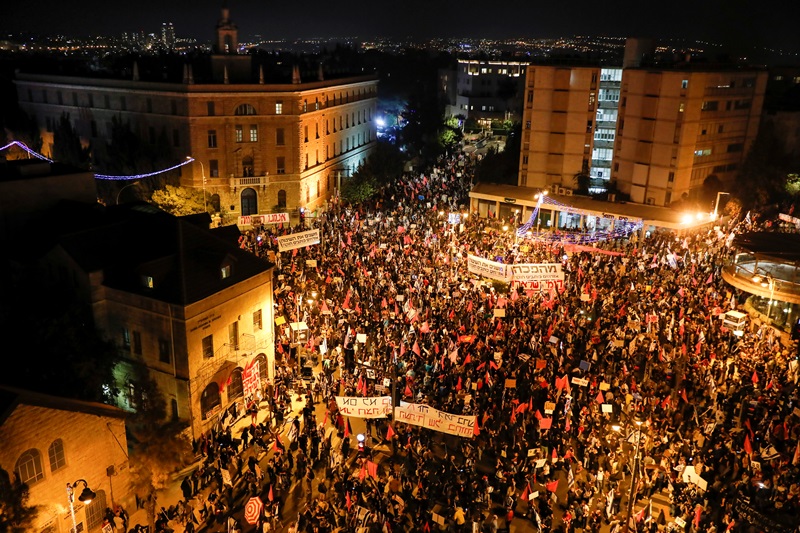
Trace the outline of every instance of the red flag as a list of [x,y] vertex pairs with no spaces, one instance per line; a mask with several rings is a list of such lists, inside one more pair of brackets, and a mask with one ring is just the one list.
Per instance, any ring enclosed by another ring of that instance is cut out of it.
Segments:
[[596,397],[596,402],[600,404],[602,404],[606,401],[605,400],[601,391],[599,391]]
[[474,423],[473,431],[473,435],[476,436],[480,434],[480,430],[477,417],[476,416]]
[[559,482],[560,481],[556,480],[545,484],[546,489],[551,492],[556,492],[558,487]]
[[530,487],[528,483],[524,489],[521,495],[520,499],[524,501],[528,501],[528,496],[530,491]]
[[274,451],[276,453],[282,453],[282,449],[280,448],[278,444],[278,440],[277,439],[273,442],[272,451]]
[[364,388],[364,383],[363,378],[360,374],[359,376],[357,386],[357,392],[361,393],[362,388]]
[[745,435],[744,446],[745,451],[748,455],[752,455],[753,453],[752,445],[751,443],[748,435]]
[[684,401],[684,402],[689,403],[688,400],[685,389],[684,388],[681,392],[681,396]]
[[409,385],[406,385],[404,392],[404,395],[409,397],[413,396],[413,392],[410,387]]
[[706,284],[711,284],[713,281],[713,271],[709,276],[706,281]]
[[350,433],[349,422],[350,421],[346,420],[344,422],[344,436],[345,438],[349,437]]
[[412,348],[412,352],[419,356],[420,354],[420,348],[417,341],[416,340]]
[[326,410],[323,421],[322,425],[324,426],[327,422],[329,414],[330,413]]
[[498,368],[498,367],[494,361],[492,360],[491,359],[489,363],[491,368],[497,370]]
[[395,434],[395,432],[390,424],[388,427],[386,436],[386,440],[391,440]]
[[268,498],[271,503],[274,499],[273,487],[271,483],[270,488],[268,495]]
[[456,390],[459,391],[462,389],[462,379],[459,375],[458,381],[456,385]]
[[554,447],[551,458],[553,461],[557,461],[558,460],[558,456],[557,451]]
[[467,307],[467,311],[468,313],[472,313],[473,308],[473,304],[472,300],[470,300]]
[[381,306],[382,308],[386,308],[388,305],[386,298],[385,297],[382,299]]
[[471,362],[471,358],[470,354],[466,354],[468,355],[465,358],[464,363],[465,365]]
[[350,510],[352,503],[349,491],[346,494],[346,507],[348,511]]
[[752,377],[753,378],[751,378],[754,385],[757,385],[759,381],[759,379],[756,371],[754,370]]
[[366,470],[367,466],[365,461],[362,465],[359,475],[359,480],[362,481],[365,479],[366,475]]
[[537,420],[541,420],[543,417],[540,411],[537,409],[534,415]]

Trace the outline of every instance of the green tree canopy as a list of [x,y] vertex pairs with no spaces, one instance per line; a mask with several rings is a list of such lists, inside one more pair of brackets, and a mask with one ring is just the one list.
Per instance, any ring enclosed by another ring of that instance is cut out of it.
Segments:
[[154,190],[150,198],[151,203],[156,205],[163,210],[176,216],[182,216],[204,212],[204,196],[202,191],[193,188],[165,185],[163,188]]
[[352,177],[345,179],[342,185],[342,198],[346,201],[353,203],[359,203],[369,199],[378,191],[380,187],[393,182],[402,176],[405,157],[396,146],[386,141],[379,141],[374,152],[354,173]]
[[113,371],[119,356],[113,343],[100,337],[95,326],[90,307],[83,303],[70,282],[46,287],[37,272],[31,268],[17,273],[17,278],[6,286],[0,298],[0,335],[7,339],[16,339],[16,345],[21,348],[17,357],[7,358],[5,371],[0,374],[0,382],[53,395],[114,404],[117,393]]
[[136,395],[135,400],[137,407],[135,414],[130,417],[127,424],[129,445],[132,449],[129,458],[133,476],[133,489],[143,500],[151,531],[155,531],[156,504],[156,491],[165,488],[170,481],[171,475],[188,464],[191,459],[192,446],[184,431],[185,426],[177,421],[171,421],[166,418],[167,411],[166,401],[146,367],[139,365],[135,369],[132,381]]
[[12,479],[7,471],[0,467],[0,533],[25,533],[38,515],[38,508],[28,505],[29,493],[27,485],[20,483],[16,476]]

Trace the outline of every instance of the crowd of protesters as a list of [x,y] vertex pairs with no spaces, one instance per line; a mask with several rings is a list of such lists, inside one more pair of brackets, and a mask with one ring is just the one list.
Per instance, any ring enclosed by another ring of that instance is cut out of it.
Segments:
[[[223,525],[235,498],[220,472],[233,469],[242,498],[259,494],[267,505],[258,531],[278,529],[288,523],[297,532],[368,531],[499,531],[527,521],[537,530],[619,530],[624,527],[630,481],[639,504],[628,525],[638,530],[731,531],[792,531],[800,509],[800,420],[797,353],[770,327],[751,321],[740,337],[722,323],[725,312],[740,307],[744,297],[722,280],[721,269],[730,255],[732,225],[680,234],[666,233],[596,243],[592,250],[572,251],[568,245],[502,230],[510,222],[466,212],[471,162],[459,156],[441,160],[432,170],[386,186],[375,199],[359,206],[333,201],[319,216],[295,227],[267,226],[245,233],[240,245],[276,262],[276,316],[308,324],[310,335],[305,347],[293,347],[288,326],[277,328],[276,379],[265,386],[266,417],[255,415],[243,434],[224,429],[197,443],[208,465],[185,483],[187,500],[210,482],[219,488],[202,505],[203,519]],[[349,421],[338,413],[333,396],[386,396],[476,418],[472,438],[451,436],[384,418],[367,421],[366,450],[359,451]],[[469,254],[504,263],[561,263],[565,272],[564,284],[541,291],[485,280],[467,271]],[[276,237],[315,227],[322,233],[321,244],[278,254]],[[305,400],[302,417],[288,421],[286,436],[279,432],[292,392]],[[300,379],[301,357],[320,360],[322,371],[310,382]],[[645,503],[658,493],[670,500],[669,514],[653,512]],[[306,501],[298,516],[285,516],[282,509],[289,497]],[[318,401],[328,407],[322,421],[314,413]],[[259,452],[269,452],[265,467],[258,462]]]

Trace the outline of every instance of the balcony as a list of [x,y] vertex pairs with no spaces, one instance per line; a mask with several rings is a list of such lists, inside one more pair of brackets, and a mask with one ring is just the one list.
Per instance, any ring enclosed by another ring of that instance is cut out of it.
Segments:
[[238,177],[230,176],[230,188],[236,188],[258,186],[266,186],[269,182],[269,178],[269,175],[259,176]]

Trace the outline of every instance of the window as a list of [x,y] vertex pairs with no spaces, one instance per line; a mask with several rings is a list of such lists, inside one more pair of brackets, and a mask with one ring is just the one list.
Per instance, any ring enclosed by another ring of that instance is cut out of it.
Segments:
[[523,155],[522,160],[523,165],[527,165],[528,163],[528,155]]
[[284,146],[285,144],[285,132],[284,128],[277,128],[276,131],[276,145],[280,146]]
[[217,134],[216,130],[208,130],[207,134],[208,140],[208,148],[217,148]]
[[705,156],[711,155],[712,151],[710,147],[705,149],[699,149],[694,151],[694,154],[696,157]]
[[215,116],[215,102],[211,101],[210,101],[208,102],[207,103],[207,115],[210,116]]
[[217,408],[221,405],[220,394],[220,390],[218,384],[214,382],[208,384],[201,395],[201,414],[203,421],[213,415],[216,408]]
[[44,475],[40,452],[36,449],[29,449],[22,454],[17,461],[15,467],[15,471],[20,482],[30,486],[43,479]]
[[304,126],[304,142],[308,142],[309,141],[308,130],[308,125]]
[[668,183],[673,183],[674,181],[675,173],[673,172],[669,172],[668,177]]
[[531,129],[531,122],[532,121],[528,120],[525,125],[525,129]]
[[683,79],[681,83],[681,88],[683,89],[687,89],[688,87],[688,81],[687,79]]
[[202,353],[204,358],[210,358],[214,356],[214,352],[213,335],[208,335],[202,339]]
[[278,207],[281,208],[285,208],[287,204],[287,195],[285,190],[281,189],[282,190],[279,190],[277,195],[278,203]]
[[233,349],[238,350],[239,348],[239,334],[238,321],[229,324],[228,330],[229,338],[229,344]]
[[131,339],[130,332],[128,328],[123,328],[122,335],[122,347],[127,350],[130,350],[131,344]]
[[105,518],[106,502],[105,492],[102,490],[96,490],[95,493],[96,493],[95,497],[90,504],[85,506],[86,512],[87,529],[92,530],[101,524]]
[[281,101],[275,103],[275,114],[277,114],[279,115],[283,113],[283,102],[279,102]]
[[257,114],[255,109],[252,105],[248,104],[240,104],[236,109],[234,114],[239,116],[244,115],[255,115]]
[[250,188],[242,190],[241,197],[241,212],[242,216],[252,215],[258,213],[257,202],[257,195],[254,189]]
[[163,363],[171,363],[171,355],[170,344],[168,340],[164,339],[159,339],[159,361]]
[[679,112],[682,113],[685,111],[685,103],[681,102],[679,105]]
[[226,279],[230,277],[231,275],[231,267],[230,265],[226,265],[221,267],[221,277],[222,279]]
[[[286,171],[285,166],[285,157],[283,156],[278,156],[276,159],[276,165],[277,169],[276,170],[277,174],[285,174]],[[284,193],[285,195],[285,190]]]
[[727,152],[729,153],[742,152],[743,150],[743,143],[736,143],[732,144],[727,145]]
[[253,329],[259,331],[263,329],[262,320],[262,310],[260,309],[256,310],[253,314]]
[[212,160],[209,160],[209,167],[210,177],[219,177],[219,169],[218,160],[214,159],[210,159]]
[[134,353],[138,355],[142,355],[142,351],[141,334],[139,331],[133,331],[133,343],[132,347]]
[[304,100],[303,105],[303,111],[304,113],[307,112],[308,108],[308,101],[306,100]]
[[243,142],[243,126],[239,125],[235,125],[235,142],[239,143]]
[[66,465],[65,455],[63,443],[62,439],[55,439],[50,445],[48,449],[48,454],[51,472],[55,472]]
[[717,111],[719,106],[719,102],[717,101],[704,101],[701,106],[701,110],[704,111]]
[[154,287],[154,280],[152,276],[143,275],[141,277],[142,286],[148,289],[153,289]]
[[234,368],[231,374],[229,383],[227,391],[229,401],[243,396],[243,386],[242,369],[237,367],[238,368]]
[[319,131],[319,124],[315,124],[315,138],[318,139],[320,138]]
[[250,125],[249,130],[249,136],[250,142],[257,142],[258,140],[258,126],[256,125]]

